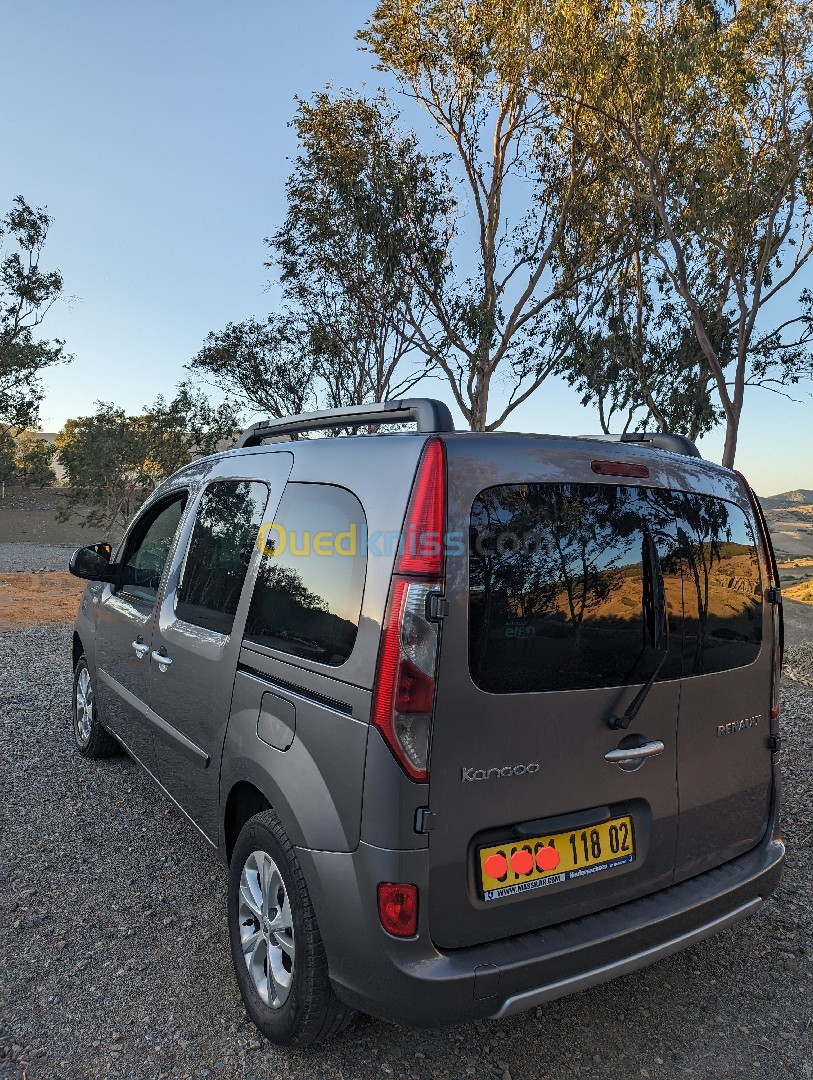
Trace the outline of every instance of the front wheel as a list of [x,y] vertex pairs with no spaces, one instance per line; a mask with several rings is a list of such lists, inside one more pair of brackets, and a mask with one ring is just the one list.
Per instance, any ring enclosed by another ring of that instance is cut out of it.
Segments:
[[74,738],[77,748],[82,755],[89,758],[98,758],[111,756],[119,751],[119,745],[100,723],[98,714],[93,681],[84,653],[77,662],[74,672],[72,707],[72,726]]
[[236,841],[230,868],[228,896],[228,916],[232,956],[238,985],[250,1018],[267,1038],[280,1045],[306,1046],[331,1036],[347,1024],[354,1014],[335,997],[328,975],[327,961],[306,884],[292,845],[273,811],[266,811],[249,819]]

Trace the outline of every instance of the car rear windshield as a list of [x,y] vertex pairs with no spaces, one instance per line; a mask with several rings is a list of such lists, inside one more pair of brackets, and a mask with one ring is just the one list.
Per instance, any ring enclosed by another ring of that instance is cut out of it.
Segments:
[[470,669],[475,683],[487,692],[502,693],[582,689],[639,684],[657,670],[658,681],[739,667],[753,662],[761,645],[762,592],[757,550],[750,523],[740,508],[721,499],[649,488],[591,484],[521,484],[489,488],[478,496],[472,508],[470,538]]

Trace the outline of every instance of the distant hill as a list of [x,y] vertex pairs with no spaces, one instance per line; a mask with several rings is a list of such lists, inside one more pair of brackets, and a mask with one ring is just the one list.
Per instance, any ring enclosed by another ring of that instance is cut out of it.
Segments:
[[797,489],[773,496],[759,498],[763,508],[775,510],[784,509],[792,509],[799,506],[813,504],[813,489]]

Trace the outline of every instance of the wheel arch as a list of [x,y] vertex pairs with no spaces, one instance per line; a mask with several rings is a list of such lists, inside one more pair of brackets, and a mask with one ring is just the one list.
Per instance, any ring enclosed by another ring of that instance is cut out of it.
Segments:
[[82,641],[78,632],[74,629],[72,644],[72,671],[74,671],[78,662],[80,657],[84,654],[85,650]]
[[240,832],[247,821],[256,814],[272,808],[270,801],[264,793],[250,781],[240,780],[231,787],[227,799],[223,819],[223,832],[226,860],[230,864],[235,844]]

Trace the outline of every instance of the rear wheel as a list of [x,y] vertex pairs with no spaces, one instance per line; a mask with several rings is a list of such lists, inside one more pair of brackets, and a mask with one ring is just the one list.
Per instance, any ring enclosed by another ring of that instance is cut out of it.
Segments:
[[228,915],[232,954],[237,981],[249,1016],[264,1035],[279,1045],[305,1046],[331,1036],[347,1024],[354,1014],[336,998],[329,980],[326,957],[306,884],[292,846],[273,811],[266,811],[251,818],[240,833],[233,852],[229,878]]
[[92,677],[85,656],[81,655],[77,662],[74,673],[72,708],[72,728],[77,748],[82,755],[89,758],[99,758],[114,755],[118,750],[118,744],[102,726],[99,720]]

